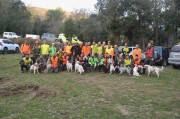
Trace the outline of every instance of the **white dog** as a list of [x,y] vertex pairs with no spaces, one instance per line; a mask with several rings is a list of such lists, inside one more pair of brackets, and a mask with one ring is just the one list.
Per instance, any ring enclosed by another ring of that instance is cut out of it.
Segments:
[[124,74],[122,73],[127,72],[129,76],[131,72],[131,68],[129,67],[119,67],[120,74]]
[[144,65],[145,68],[147,68],[148,74],[149,77],[151,73],[154,72],[155,72],[158,78],[159,78],[160,75],[160,71],[163,71],[164,67],[163,69],[163,65],[161,69],[160,68],[148,65]]
[[136,65],[133,69],[133,76],[141,76],[138,72],[138,67]]
[[48,59],[46,64],[46,68],[44,72],[48,72],[51,67],[51,63],[50,59]]
[[39,75],[39,70],[38,72],[39,68],[39,67],[38,63],[34,63],[36,64],[31,65],[29,73],[31,73],[32,69],[33,70],[35,75],[36,70]]
[[76,61],[75,66],[75,73],[78,73],[78,71],[80,64],[79,66],[79,61]]
[[113,64],[111,62],[110,67],[110,74],[112,74],[115,70],[115,68]]
[[68,60],[66,64],[67,69],[68,73],[70,70],[72,72],[73,71],[72,64],[72,62],[71,64]]
[[78,67],[78,71],[80,74],[84,73],[84,70],[82,66],[80,64]]

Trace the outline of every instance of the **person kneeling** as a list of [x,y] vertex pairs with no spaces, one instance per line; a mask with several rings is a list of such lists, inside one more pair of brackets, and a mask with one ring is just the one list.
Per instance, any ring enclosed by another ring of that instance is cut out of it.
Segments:
[[24,73],[24,68],[25,68],[27,72],[29,70],[31,65],[32,65],[32,61],[30,57],[29,59],[29,55],[25,55],[25,58],[24,56],[20,62],[21,72]]
[[56,54],[56,53],[51,57],[50,61],[51,59],[51,68],[49,70],[50,73],[58,73],[59,69],[58,68],[58,58]]

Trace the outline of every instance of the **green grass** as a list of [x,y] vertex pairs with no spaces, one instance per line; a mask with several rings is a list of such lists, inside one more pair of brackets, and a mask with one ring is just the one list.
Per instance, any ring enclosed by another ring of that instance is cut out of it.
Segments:
[[[57,74],[43,74],[37,75],[26,73],[21,73],[19,66],[20,55],[7,54],[9,55],[0,55],[0,118],[6,119],[10,118],[11,119],[48,119],[73,118],[81,119],[88,118],[92,119],[96,118],[101,119],[125,119],[123,118],[132,119],[170,119],[168,118],[176,119],[180,118],[180,71],[172,69],[170,66],[165,68],[164,72],[162,72],[159,79],[153,74],[150,78],[145,75],[141,77],[136,77],[124,75],[114,75],[104,74],[97,72],[86,73],[82,75],[75,74],[64,71]],[[28,85],[40,87],[36,90],[19,88],[16,87],[30,86]],[[4,93],[8,93],[5,97]]]

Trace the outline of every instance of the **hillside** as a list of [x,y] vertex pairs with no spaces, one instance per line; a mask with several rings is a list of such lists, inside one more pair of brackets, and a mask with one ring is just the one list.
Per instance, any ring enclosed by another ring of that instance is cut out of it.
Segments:
[[46,13],[49,9],[36,7],[28,7],[26,8],[30,11],[33,16],[35,16],[36,15],[41,17],[44,18]]
[[[28,11],[30,11],[33,16],[40,16],[43,20],[45,17],[46,12],[50,9],[36,7],[27,7]],[[70,12],[65,11],[65,15],[66,17],[70,17],[72,13]]]

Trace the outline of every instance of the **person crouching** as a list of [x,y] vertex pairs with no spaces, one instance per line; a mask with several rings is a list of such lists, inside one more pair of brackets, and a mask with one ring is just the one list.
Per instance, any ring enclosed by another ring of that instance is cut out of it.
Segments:
[[62,70],[65,70],[67,61],[69,60],[69,57],[65,51],[62,57]]
[[56,53],[50,58],[51,62],[51,67],[49,71],[51,73],[58,73],[59,69],[58,68],[58,58]]
[[30,59],[28,54],[26,54],[25,57],[24,56],[20,62],[21,72],[24,73],[24,68],[25,68],[27,72],[29,70],[31,65],[32,65],[32,62],[31,57]]

